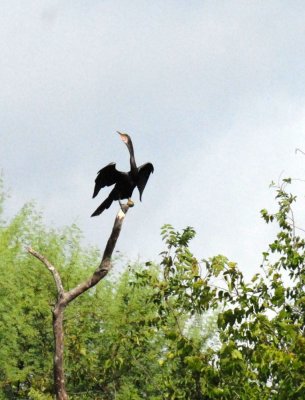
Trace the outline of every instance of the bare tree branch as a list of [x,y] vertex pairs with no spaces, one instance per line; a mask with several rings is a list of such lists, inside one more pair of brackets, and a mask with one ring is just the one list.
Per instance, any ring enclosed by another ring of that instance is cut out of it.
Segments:
[[64,331],[63,324],[65,307],[73,300],[90,288],[94,286],[102,279],[106,276],[112,267],[111,258],[120,233],[125,216],[130,206],[121,204],[121,208],[116,217],[112,231],[106,245],[102,259],[100,264],[91,277],[70,291],[66,292],[63,287],[61,278],[56,268],[42,255],[30,247],[26,251],[42,262],[52,274],[57,288],[58,298],[53,310],[53,331],[55,343],[54,360],[54,383],[56,398],[58,400],[67,400],[68,396],[65,387],[64,365],[63,361],[64,357]]
[[299,152],[303,154],[304,156],[305,154],[305,152],[302,150],[298,148],[295,149],[295,153],[296,155],[298,151]]
[[122,205],[123,210],[120,210],[117,215],[114,224],[111,234],[107,242],[101,262],[99,266],[90,278],[76,287],[67,292],[65,297],[67,305],[69,303],[81,294],[97,284],[97,283],[107,275],[110,270],[112,266],[111,259],[116,243],[120,233],[124,219],[129,207],[126,205]]
[[62,298],[64,295],[64,289],[62,283],[61,278],[56,268],[42,255],[35,250],[30,247],[28,249],[27,247],[28,254],[29,253],[35,257],[42,262],[51,273],[53,276],[56,285],[58,296]]

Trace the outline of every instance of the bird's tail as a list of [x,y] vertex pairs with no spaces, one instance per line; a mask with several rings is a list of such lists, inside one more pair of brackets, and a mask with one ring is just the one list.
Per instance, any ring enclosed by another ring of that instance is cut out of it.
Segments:
[[100,215],[104,210],[109,208],[111,205],[113,201],[113,200],[109,195],[104,201],[94,212],[91,216],[92,217]]

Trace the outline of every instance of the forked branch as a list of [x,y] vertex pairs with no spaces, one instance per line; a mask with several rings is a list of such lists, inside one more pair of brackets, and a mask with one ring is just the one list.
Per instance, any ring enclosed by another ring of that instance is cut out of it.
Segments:
[[55,343],[54,360],[54,383],[56,398],[58,400],[67,400],[68,396],[65,388],[64,365],[63,363],[64,339],[63,319],[65,307],[77,297],[95,285],[108,274],[112,266],[111,259],[112,255],[120,233],[125,216],[129,208],[128,205],[122,205],[121,208],[116,217],[111,234],[107,242],[102,259],[100,264],[91,277],[73,289],[67,292],[65,292],[60,275],[56,268],[42,255],[30,247],[26,250],[44,264],[48,270],[52,273],[57,289],[57,301],[53,310],[53,331]]

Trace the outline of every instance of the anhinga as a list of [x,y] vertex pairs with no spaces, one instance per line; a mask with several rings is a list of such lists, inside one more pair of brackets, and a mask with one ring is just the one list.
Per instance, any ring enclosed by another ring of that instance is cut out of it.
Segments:
[[130,155],[130,172],[122,172],[117,170],[114,163],[110,163],[99,171],[95,183],[93,198],[99,193],[100,189],[106,186],[110,186],[115,185],[107,198],[103,202],[94,212],[91,216],[96,216],[101,214],[104,210],[109,208],[114,200],[128,199],[128,206],[134,206],[131,197],[134,189],[137,187],[140,195],[140,200],[142,200],[142,194],[150,175],[154,170],[153,166],[150,162],[137,167],[135,160],[132,142],[130,136],[124,133],[118,132],[123,142],[127,145]]

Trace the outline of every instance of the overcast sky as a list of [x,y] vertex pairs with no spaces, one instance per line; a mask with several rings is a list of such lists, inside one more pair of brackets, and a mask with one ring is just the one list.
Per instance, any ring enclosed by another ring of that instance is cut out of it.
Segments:
[[129,133],[133,140],[138,164],[151,161],[155,167],[140,204],[136,190],[133,197],[136,204],[127,217],[117,248],[129,258],[156,259],[161,250],[160,227],[165,223],[170,223],[179,229],[191,225],[199,232],[192,248],[198,257],[204,258],[221,253],[238,262],[242,270],[248,273],[257,271],[263,251],[272,237],[273,229],[262,222],[259,211],[274,205],[274,193],[269,188],[270,180],[277,180],[283,169],[286,177],[305,178],[305,157],[294,152],[296,147],[305,148],[305,1],[251,1],[157,0],[151,1],[95,0],[1,0],[0,22],[0,167],[4,173],[5,185],[11,195],[6,206],[6,216],[14,216],[25,202],[34,199],[48,225],[59,226],[75,223],[83,230],[86,242],[103,248],[118,208],[117,203],[98,218],[90,218],[91,214],[107,195],[106,189],[95,200],[91,199],[96,172],[111,161],[116,162],[118,169],[129,170],[128,150],[114,131],[121,130]]

